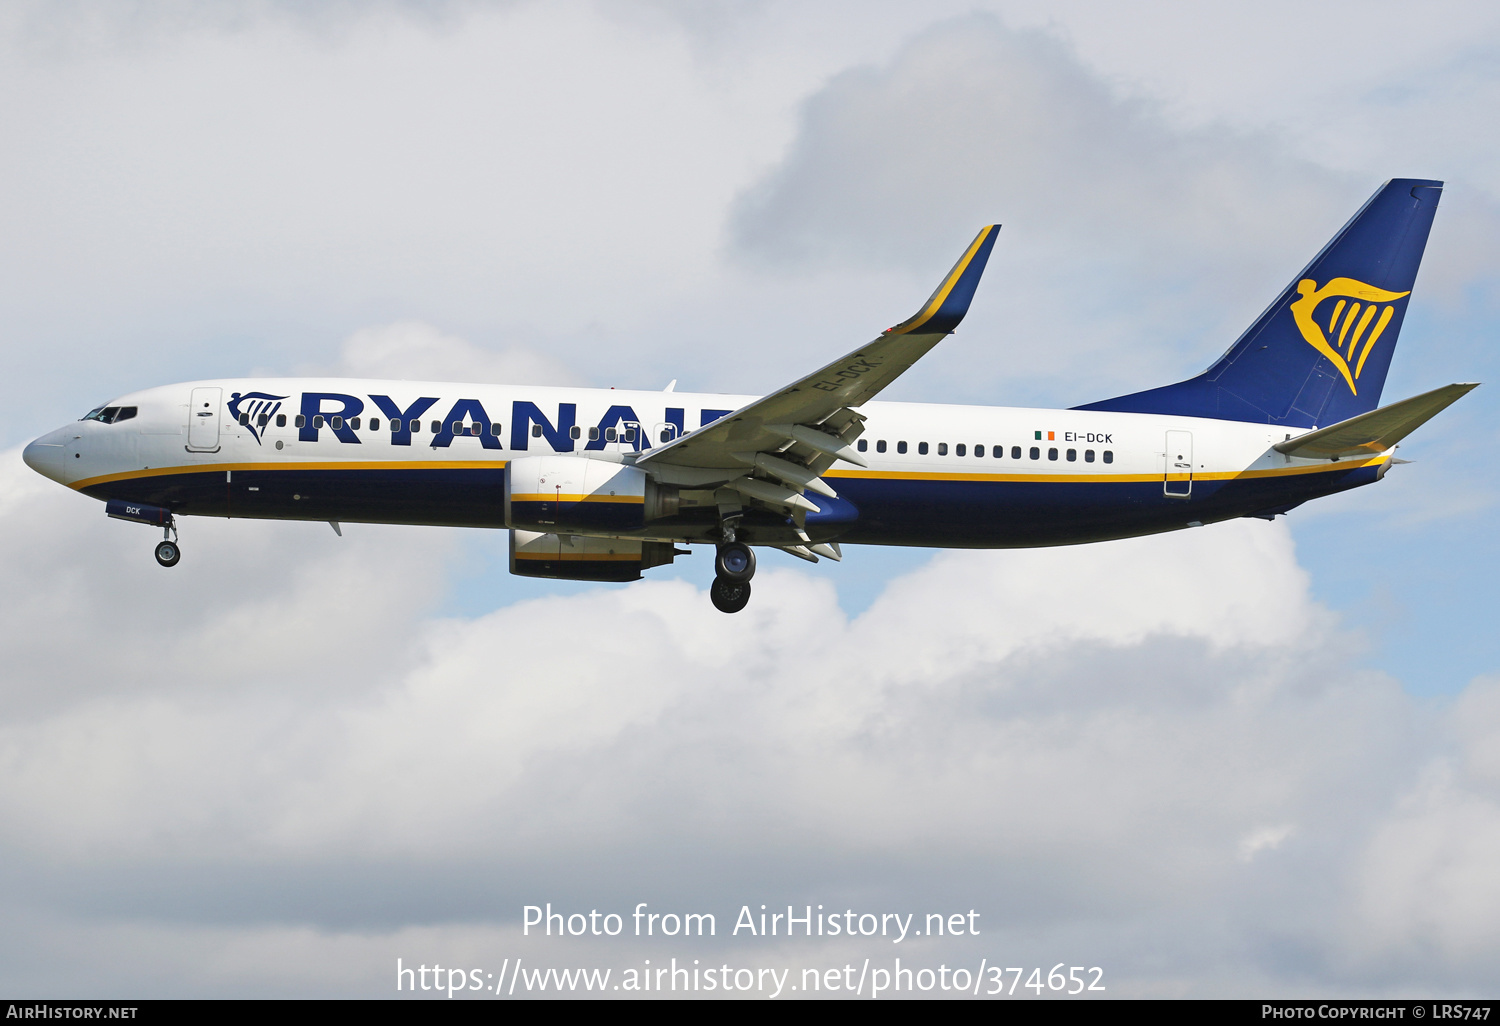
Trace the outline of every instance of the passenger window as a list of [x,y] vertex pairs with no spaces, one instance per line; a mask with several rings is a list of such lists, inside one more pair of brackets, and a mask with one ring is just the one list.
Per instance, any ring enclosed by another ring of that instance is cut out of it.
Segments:
[[956,456],[962,457],[967,455],[967,446],[963,443],[959,443],[955,445],[954,450]]
[[139,408],[130,406],[128,407],[122,407],[115,418],[115,422],[118,422],[134,418],[137,414]]
[[659,441],[663,443],[666,443],[672,440],[672,432],[671,428],[665,428],[660,432]]
[[409,423],[409,431],[413,434],[418,434],[421,430],[421,424],[420,420],[411,420]]
[[542,428],[540,424],[533,424],[531,432],[532,437],[539,438],[542,436]]
[[451,423],[451,430],[454,435],[464,434],[464,427],[462,421],[456,421]]
[[1113,462],[1113,453],[1109,450],[1104,450],[1102,454],[1103,460],[1104,463],[1109,464]]
[[860,452],[868,451],[868,440],[864,439],[860,439],[857,443],[857,450]]
[[313,419],[313,425],[314,429],[321,429],[324,424],[324,418],[320,415],[315,415]]
[[570,428],[569,434],[571,438],[576,440],[581,437],[581,428],[576,425]]
[[294,423],[297,428],[304,428],[307,420],[303,414],[296,415]]
[[239,416],[238,421],[241,426],[248,426],[250,418],[250,414],[247,412],[242,412]]
[[257,416],[257,426],[263,428],[269,423],[269,414],[262,413]]
[[624,433],[625,441],[630,442],[634,442],[636,439],[636,430],[633,426],[626,429]]
[[343,426],[343,418],[339,415],[335,415],[330,418],[330,426],[335,430],[342,430]]
[[361,418],[358,417],[350,418],[349,425],[352,430],[359,430],[361,425]]
[[442,429],[442,422],[435,420],[429,422],[430,432],[436,435],[441,433]]
[[1016,459],[1022,459],[1022,448],[1019,446],[1013,446],[1011,450],[1011,458]]
[[948,443],[938,443],[938,448],[937,452],[939,456],[944,456],[948,454]]
[[284,428],[286,425],[286,414],[278,414],[276,418],[276,426]]
[[588,430],[588,437],[590,441],[598,440],[600,436],[600,431],[598,427],[590,427]]
[[974,448],[974,455],[977,457],[983,457],[985,454],[985,445],[976,445]]
[[617,430],[612,427],[605,430],[605,442],[617,442]]
[[1040,460],[1040,451],[1039,447],[1031,447],[1029,451],[1029,457],[1033,460]]
[[929,452],[929,444],[925,441],[918,444],[918,455],[927,455]]
[[369,431],[375,432],[380,430],[380,419],[372,417],[369,421]]
[[876,441],[876,451],[879,453],[884,453],[887,449],[887,441],[882,439]]
[[1090,449],[1084,451],[1084,461],[1087,463],[1091,463],[1095,461],[1095,451]]
[[500,422],[491,422],[490,429],[492,436],[499,437],[502,433],[502,426]]
[[1058,450],[1055,448],[1049,448],[1048,453],[1048,459],[1055,462],[1058,458]]
[[1077,460],[1077,450],[1069,448],[1066,452],[1066,458],[1069,462],[1073,462]]
[[908,445],[906,441],[898,441],[897,446],[897,454],[906,454],[908,449]]

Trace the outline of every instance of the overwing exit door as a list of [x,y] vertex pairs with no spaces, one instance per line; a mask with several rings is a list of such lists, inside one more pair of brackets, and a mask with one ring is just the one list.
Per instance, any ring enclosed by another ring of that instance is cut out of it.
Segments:
[[1186,499],[1191,497],[1193,460],[1193,440],[1191,431],[1169,430],[1166,434],[1166,442],[1164,484],[1164,494],[1169,497]]

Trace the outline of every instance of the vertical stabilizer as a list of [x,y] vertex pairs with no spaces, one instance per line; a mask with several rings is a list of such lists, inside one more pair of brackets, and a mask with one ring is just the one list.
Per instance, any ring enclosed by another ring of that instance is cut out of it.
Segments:
[[1079,407],[1086,410],[1155,413],[1259,422],[1303,428],[1335,423],[1368,411],[1377,406],[1444,183],[1430,180],[1393,179],[1378,190],[1221,358],[1202,374],[1178,383]]

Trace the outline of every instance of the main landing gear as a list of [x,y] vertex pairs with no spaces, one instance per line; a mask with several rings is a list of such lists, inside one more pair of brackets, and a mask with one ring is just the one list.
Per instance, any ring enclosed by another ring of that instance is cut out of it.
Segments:
[[174,519],[168,521],[164,528],[164,539],[155,547],[155,558],[162,567],[173,567],[180,561],[181,551],[178,542]]
[[716,608],[725,613],[736,613],[744,609],[750,599],[751,589],[750,581],[755,572],[756,564],[754,552],[749,546],[738,542],[729,542],[718,547],[715,563],[716,578],[710,589],[710,598]]

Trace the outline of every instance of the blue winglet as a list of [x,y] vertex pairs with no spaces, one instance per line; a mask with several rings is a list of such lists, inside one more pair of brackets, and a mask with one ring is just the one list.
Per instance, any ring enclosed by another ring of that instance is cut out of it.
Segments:
[[887,334],[945,334],[953,331],[966,316],[1001,225],[990,225],[982,229],[949,273],[917,314],[889,330]]

